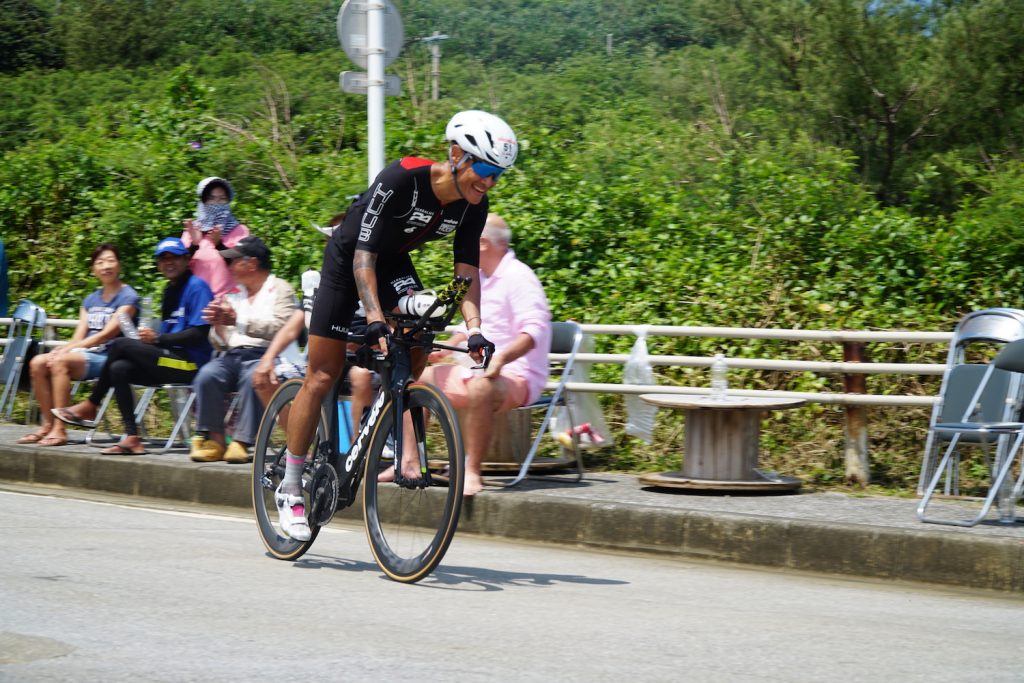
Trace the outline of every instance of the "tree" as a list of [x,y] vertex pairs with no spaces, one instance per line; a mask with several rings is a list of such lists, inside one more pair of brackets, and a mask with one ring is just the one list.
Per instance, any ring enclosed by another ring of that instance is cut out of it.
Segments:
[[31,67],[52,68],[59,68],[63,66],[63,54],[48,13],[29,0],[0,0],[0,73],[14,73]]
[[150,63],[164,52],[173,38],[173,3],[153,2],[146,0],[67,0],[60,18],[64,31],[68,67],[79,69],[96,69],[111,66],[135,67]]
[[782,86],[800,94],[799,101],[811,119],[808,126],[824,141],[854,150],[865,182],[872,184],[880,200],[897,204],[905,195],[900,171],[907,158],[935,129],[935,119],[943,112],[944,96],[931,67],[934,42],[929,32],[934,16],[930,5],[909,0],[787,0],[781,3],[767,0],[733,0],[702,5],[704,19],[723,37],[743,44],[774,65]]

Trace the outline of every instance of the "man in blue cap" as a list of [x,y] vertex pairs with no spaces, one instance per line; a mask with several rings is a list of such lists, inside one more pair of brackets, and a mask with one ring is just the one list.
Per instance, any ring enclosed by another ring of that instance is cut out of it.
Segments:
[[101,452],[119,456],[145,453],[134,418],[134,396],[132,385],[157,386],[164,384],[190,384],[199,368],[209,360],[212,354],[212,347],[208,339],[210,326],[202,317],[203,310],[213,299],[212,291],[206,282],[191,273],[189,267],[190,251],[177,236],[161,239],[155,250],[158,268],[168,281],[162,296],[160,329],[142,328],[136,331],[134,338],[124,337],[113,340],[108,347],[107,359],[91,395],[83,401],[68,408],[57,408],[52,411],[57,418],[70,425],[92,429],[99,406],[112,385],[124,425],[124,438],[117,444]]

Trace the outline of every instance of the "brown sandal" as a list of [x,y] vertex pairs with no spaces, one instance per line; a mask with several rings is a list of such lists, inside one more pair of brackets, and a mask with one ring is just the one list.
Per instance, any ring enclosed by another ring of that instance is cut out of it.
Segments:
[[39,442],[43,440],[49,432],[48,430],[46,433],[31,433],[24,436],[18,439],[15,443],[22,444],[31,444]]
[[100,451],[101,454],[108,455],[140,455],[148,453],[144,448],[140,450],[136,451],[119,443]]

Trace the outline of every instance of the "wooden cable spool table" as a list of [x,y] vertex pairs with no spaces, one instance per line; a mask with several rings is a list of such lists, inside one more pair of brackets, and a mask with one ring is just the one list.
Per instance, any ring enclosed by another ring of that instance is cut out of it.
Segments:
[[641,484],[658,487],[716,490],[753,491],[773,491],[796,490],[802,485],[799,479],[763,472],[758,468],[760,421],[764,411],[789,409],[801,406],[806,402],[800,399],[730,396],[719,398],[704,395],[692,396],[661,394],[641,394],[640,399],[652,405],[685,411],[684,455],[681,470],[640,476]]

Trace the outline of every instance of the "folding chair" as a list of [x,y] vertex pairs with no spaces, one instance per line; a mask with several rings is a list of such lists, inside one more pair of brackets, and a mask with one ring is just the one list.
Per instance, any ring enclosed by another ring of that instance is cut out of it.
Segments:
[[[971,527],[983,520],[998,497],[1001,521],[1013,523],[1014,509],[1024,483],[1024,467],[1014,484],[1011,475],[1014,462],[1019,459],[1024,438],[1024,422],[1019,422],[1024,380],[1024,338],[1004,345],[992,362],[986,365],[964,364],[953,367],[944,388],[941,419],[933,428],[936,435],[947,438],[949,443],[928,484],[916,512],[922,522]],[[948,519],[928,515],[927,508],[941,481],[945,479],[944,494],[959,495],[959,447],[963,442],[987,446],[995,443],[994,455],[989,462],[990,486],[981,508],[974,517],[967,519]]]
[[[180,441],[184,446],[188,447],[191,434],[189,422],[195,397],[191,384],[166,384],[157,386],[132,385],[134,390],[142,389],[141,395],[137,398],[134,412],[136,425],[141,437],[147,441],[155,437],[147,436],[144,418],[158,390],[164,390],[168,392],[172,417],[174,424],[169,435],[158,452],[163,453],[173,448],[176,442]],[[111,425],[107,413],[114,396],[114,391],[112,387],[106,394],[100,404],[94,421],[96,426],[87,432],[85,439],[86,445],[101,446],[105,444],[97,441],[97,434],[102,431],[102,426],[106,424],[109,441],[118,441],[121,437],[119,431]]]
[[141,433],[145,431],[143,419],[153,398],[158,390],[164,390],[168,392],[170,407],[175,422],[167,439],[159,452],[163,453],[171,449],[179,439],[188,448],[191,435],[191,427],[189,423],[195,398],[195,393],[191,384],[164,384],[156,387],[146,387],[136,406],[135,413],[136,423]]
[[[917,495],[922,495],[934,474],[935,461],[941,448],[951,440],[950,434],[934,430],[937,423],[961,419],[956,411],[945,410],[945,399],[950,378],[955,368],[967,362],[969,346],[980,344],[1004,344],[1024,338],[1024,310],[1004,308],[994,308],[972,312],[963,317],[954,330],[947,356],[946,366],[940,389],[940,401],[933,407],[917,490]],[[958,374],[958,381],[965,381],[967,376]]]
[[559,373],[559,379],[553,390],[544,393],[534,402],[516,409],[518,411],[535,411],[542,408],[545,412],[541,423],[528,451],[521,461],[517,475],[510,481],[488,476],[485,480],[487,484],[509,487],[515,486],[527,476],[531,465],[535,464],[535,458],[551,421],[559,408],[564,408],[569,420],[569,433],[572,437],[571,448],[572,457],[554,458],[541,458],[548,464],[560,465],[575,462],[576,470],[576,482],[581,481],[584,473],[581,451],[572,413],[572,408],[567,399],[565,387],[570,378],[572,368],[583,338],[582,328],[575,322],[552,322],[551,354],[564,355],[565,359],[560,369],[553,368],[552,374]]
[[0,367],[0,379],[3,383],[3,390],[0,394],[0,412],[6,421],[10,421],[24,365],[33,340],[33,335],[36,330],[44,329],[47,322],[45,310],[26,299],[21,299],[13,314],[9,334]]

